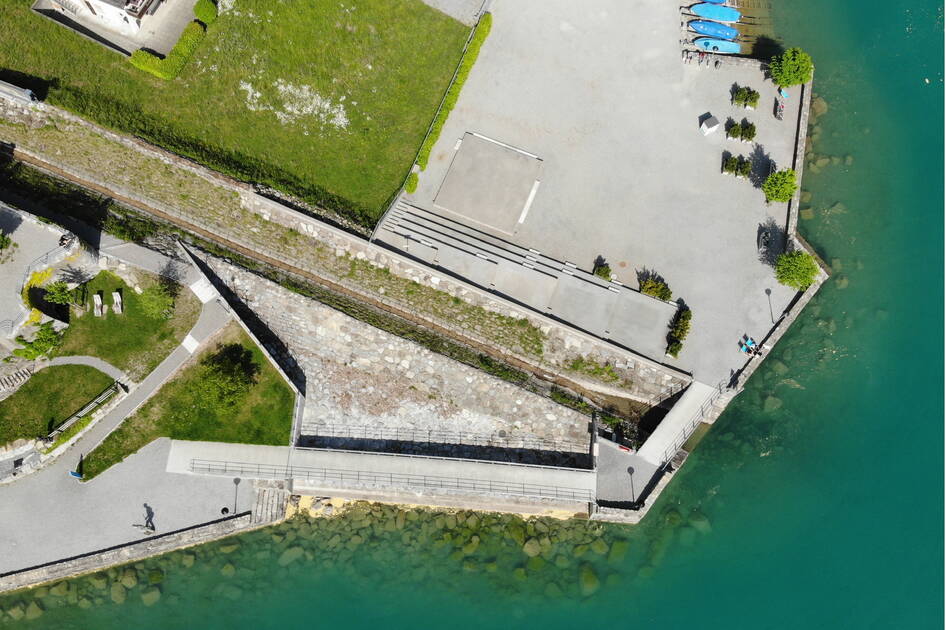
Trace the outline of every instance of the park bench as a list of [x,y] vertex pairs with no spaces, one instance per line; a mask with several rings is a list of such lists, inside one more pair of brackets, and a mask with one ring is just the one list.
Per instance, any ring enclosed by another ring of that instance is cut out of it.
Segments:
[[121,293],[118,291],[113,291],[112,294],[113,311],[119,315],[123,313],[123,305]]
[[103,316],[104,312],[104,307],[102,299],[101,292],[96,292],[98,293],[93,294],[93,311],[95,316],[99,317]]

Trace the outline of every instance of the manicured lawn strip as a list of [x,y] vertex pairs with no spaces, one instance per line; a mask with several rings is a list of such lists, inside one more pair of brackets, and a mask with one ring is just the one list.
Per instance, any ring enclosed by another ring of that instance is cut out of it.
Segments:
[[[191,440],[278,445],[288,445],[291,429],[294,394],[251,339],[234,323],[229,325],[213,343],[163,387],[140,409],[127,419],[84,459],[82,473],[87,481],[156,439],[162,437]],[[200,361],[230,343],[237,343],[251,352],[253,361],[260,369],[255,382],[232,406],[220,408],[208,403],[200,382],[204,374]]]
[[[286,191],[368,227],[373,226],[391,195],[399,188],[457,64],[468,28],[417,0],[354,0],[344,3],[274,3],[267,0],[239,0],[234,11],[222,14],[209,28],[199,47],[177,78],[167,82],[137,70],[126,59],[30,11],[26,0],[0,0],[0,22],[5,28],[0,44],[0,78],[28,87],[51,102],[112,128],[131,133],[228,174]],[[331,125],[313,114],[280,118],[276,115],[313,106],[317,100],[344,108],[348,126]]]
[[424,141],[417,158],[417,163],[423,171],[426,167],[431,152],[438,139],[444,125],[451,112],[458,100],[464,84],[478,56],[480,49],[488,36],[491,28],[492,14],[487,13],[482,16],[477,25],[468,47],[464,54],[455,78],[448,90],[442,106],[433,122],[430,132]]
[[[200,311],[200,303],[187,289],[182,287],[176,300],[171,319],[156,319],[146,316],[141,309],[138,295],[116,275],[104,270],[87,284],[87,299],[86,312],[78,318],[73,308],[70,325],[64,332],[62,344],[54,351],[53,356],[82,355],[96,356],[126,372],[133,380],[139,380],[155,368],[183,339],[196,322]],[[98,291],[102,292],[103,303],[110,308],[103,317],[95,317],[92,308],[92,297]],[[113,312],[111,293],[117,290],[122,294],[124,312],[120,315]],[[151,283],[157,282],[157,278],[149,277]]]
[[91,401],[113,382],[109,376],[91,367],[79,365],[51,366],[36,373],[12,395],[0,402],[0,445],[22,438],[30,439],[46,435],[70,416]]

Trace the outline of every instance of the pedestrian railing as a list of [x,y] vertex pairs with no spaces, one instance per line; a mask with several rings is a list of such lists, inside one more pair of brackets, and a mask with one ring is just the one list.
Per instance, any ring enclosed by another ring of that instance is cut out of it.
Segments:
[[491,495],[505,495],[544,499],[560,499],[587,502],[594,501],[592,490],[532,484],[449,477],[419,474],[389,473],[289,465],[279,465],[192,459],[189,468],[192,473],[256,478],[301,480],[306,482],[348,487],[352,486],[363,487],[398,488],[408,490],[439,490]]
[[405,428],[392,428],[365,426],[327,425],[310,425],[304,427],[303,436],[307,438],[322,438],[408,442],[427,444],[440,444],[523,449],[560,452],[586,452],[589,447],[588,443],[577,443],[526,436],[512,436],[488,435],[446,430]]
[[714,389],[713,393],[705,400],[683,428],[677,433],[670,446],[665,450],[662,461],[666,464],[673,458],[679,448],[683,446],[699,425],[709,413],[718,400],[728,389],[721,381]]
[[51,442],[55,440],[59,435],[65,431],[76,422],[90,413],[111,398],[114,394],[118,392],[121,386],[119,382],[115,381],[95,398],[81,409],[72,415],[56,428],[47,436],[46,441]]

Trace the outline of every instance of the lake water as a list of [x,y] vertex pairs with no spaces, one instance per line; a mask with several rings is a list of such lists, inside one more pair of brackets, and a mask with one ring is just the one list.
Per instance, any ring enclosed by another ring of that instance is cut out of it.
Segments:
[[[84,577],[67,586],[73,592],[42,599],[46,612],[23,628],[410,628],[572,628],[576,626],[754,628],[943,628],[943,575],[943,300],[942,9],[927,2],[850,3],[839,0],[796,0],[775,6],[776,31],[788,44],[804,46],[817,60],[816,92],[828,102],[815,152],[842,160],[804,178],[815,217],[801,221],[801,231],[835,269],[833,277],[698,448],[641,527],[633,528],[553,523],[528,531],[508,518],[481,517],[459,523],[428,513],[351,516],[318,523],[295,523],[244,536],[238,549],[215,545],[142,563],[136,580],[160,579],[161,599],[149,608],[141,602],[142,583],[128,591],[125,604],[113,604],[109,585]],[[541,542],[534,560],[519,550],[530,537]],[[0,598],[2,607],[26,606],[31,596]]]

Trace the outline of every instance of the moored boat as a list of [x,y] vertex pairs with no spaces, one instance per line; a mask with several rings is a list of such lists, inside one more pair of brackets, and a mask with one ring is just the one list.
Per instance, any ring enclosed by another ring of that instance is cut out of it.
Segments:
[[690,11],[696,15],[711,20],[724,23],[735,23],[739,21],[741,17],[741,13],[733,8],[705,2],[690,7]]
[[720,39],[733,40],[737,38],[739,33],[735,28],[711,21],[703,20],[695,20],[689,22],[689,27],[694,31],[700,34]]
[[708,37],[702,37],[694,39],[693,44],[701,50],[709,52],[725,54],[738,54],[742,51],[740,44],[735,42]]

